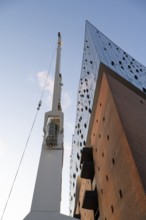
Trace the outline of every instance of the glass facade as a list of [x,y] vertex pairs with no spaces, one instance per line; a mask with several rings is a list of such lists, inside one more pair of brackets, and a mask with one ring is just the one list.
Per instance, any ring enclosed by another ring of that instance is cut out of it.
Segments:
[[98,77],[98,73],[100,62],[104,64],[128,81],[143,92],[146,93],[146,68],[141,64],[120,48],[105,36],[98,30],[87,21],[86,24],[85,36],[83,56],[81,74],[78,90],[77,101],[77,107],[75,129],[72,144],[72,151],[70,164],[70,214],[72,217],[74,210],[76,187],[76,178],[80,175],[81,169],[80,160],[83,147],[86,145],[86,141],[91,112],[92,112],[92,108],[96,84]]

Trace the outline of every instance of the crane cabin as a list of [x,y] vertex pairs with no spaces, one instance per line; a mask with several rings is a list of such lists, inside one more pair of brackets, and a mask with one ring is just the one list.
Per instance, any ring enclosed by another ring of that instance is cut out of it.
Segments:
[[50,116],[52,117],[48,117],[48,118],[45,131],[45,140],[47,147],[51,148],[57,146],[58,144],[58,136],[60,129],[60,117]]

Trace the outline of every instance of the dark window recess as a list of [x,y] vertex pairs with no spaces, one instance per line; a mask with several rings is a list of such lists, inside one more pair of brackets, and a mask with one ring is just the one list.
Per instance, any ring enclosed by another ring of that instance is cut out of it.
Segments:
[[85,62],[87,62],[87,59],[85,59]]
[[86,47],[89,48],[89,46]]
[[131,67],[129,64],[128,66],[129,70]]
[[101,138],[101,134],[99,134],[99,138]]
[[122,63],[120,60],[119,62],[120,66]]
[[108,175],[106,175],[106,179],[108,182]]
[[112,160],[113,166],[115,163],[115,159],[113,157]]
[[88,110],[88,108],[89,107],[85,106],[85,110]]
[[86,122],[84,125],[85,129],[87,126]]
[[133,78],[138,79],[138,76],[136,75],[133,76],[135,77]]
[[109,140],[109,135],[107,135],[107,140]]
[[132,60],[130,63],[131,64],[133,64]]
[[80,157],[80,156],[77,152],[77,157],[79,161]]
[[123,196],[123,194],[121,190],[119,190],[119,195],[121,199]]
[[122,65],[121,68],[122,69],[124,70],[124,67]]
[[78,124],[78,128],[80,128],[80,124]]
[[90,64],[93,64],[93,61],[90,61]]
[[100,106],[102,106],[102,103],[100,103]]
[[75,194],[74,192],[74,196],[75,198]]
[[114,61],[111,61],[111,65],[115,66],[114,65]]
[[88,100],[90,98],[88,94],[87,95]]
[[89,113],[93,112],[92,111],[89,107]]
[[89,40],[86,40],[86,44],[88,41]]
[[83,142],[84,146],[86,145],[86,141]]
[[85,155],[82,153],[81,163],[84,165],[82,165],[81,178],[88,179],[90,179],[92,181],[94,177],[95,174],[94,165],[93,161],[85,161],[84,158]]
[[83,112],[83,108],[81,108],[82,113]]
[[132,72],[134,71],[130,70],[131,73],[134,73]]
[[76,170],[78,173],[78,167],[76,165]]
[[80,142],[80,146],[82,146],[82,142]]
[[134,58],[132,58],[132,61],[134,61]]
[[82,208],[90,210],[93,210],[97,209],[98,205],[97,191],[96,193],[96,191],[92,191],[86,190],[84,196],[82,207]]
[[109,47],[111,45],[110,41],[109,43]]
[[83,138],[83,133],[81,136],[82,140]]
[[142,69],[140,68],[141,73],[142,71]]
[[123,60],[125,60],[125,57],[123,57]]
[[104,153],[102,151],[102,157],[104,157]]
[[76,178],[76,174],[73,174],[73,178]]
[[116,49],[119,50],[118,46]]
[[112,206],[111,204],[111,208],[112,214],[114,211],[113,204]]
[[90,73],[88,70],[87,72],[88,76]]
[[88,93],[88,89],[86,89],[87,94]]
[[103,117],[103,121],[105,121],[105,117]]
[[73,188],[75,185],[75,183],[73,183]]
[[103,49],[106,51],[106,48]]
[[85,66],[82,68],[85,69]]

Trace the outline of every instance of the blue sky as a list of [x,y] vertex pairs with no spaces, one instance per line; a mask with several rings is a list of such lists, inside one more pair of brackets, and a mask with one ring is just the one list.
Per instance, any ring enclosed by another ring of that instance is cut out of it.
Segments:
[[[146,30],[145,26],[146,22],[146,4],[144,0],[95,0],[35,0],[0,0],[0,98],[1,102],[0,115],[0,217],[1,215],[15,174],[35,115],[37,106],[40,98],[45,75],[49,70],[49,79],[43,99],[43,104],[38,116],[20,171],[11,196],[3,220],[13,220],[11,219],[20,220],[29,212],[42,142],[44,113],[51,109],[51,99],[55,62],[54,50],[56,50],[57,36],[57,32],[60,31],[62,35],[63,41],[61,68],[63,79],[63,107],[65,114],[65,162],[63,180],[63,195],[62,212],[67,213],[68,208],[69,180],[69,159],[72,135],[74,128],[76,108],[76,98],[82,60],[85,25],[86,18],[88,20],[115,43],[139,61],[146,66]],[[53,56],[53,63],[51,61]]]

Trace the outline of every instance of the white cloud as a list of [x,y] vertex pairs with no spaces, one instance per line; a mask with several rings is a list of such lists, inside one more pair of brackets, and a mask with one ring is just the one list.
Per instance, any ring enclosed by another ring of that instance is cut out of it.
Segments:
[[51,95],[53,93],[53,89],[54,81],[51,75],[50,74],[49,76],[47,71],[40,71],[42,72],[38,72],[37,75],[37,79],[40,87],[43,89],[45,85],[45,90],[48,90]]
[[[46,82],[45,90],[49,91],[48,92],[48,95],[47,102],[51,103],[52,102],[53,90],[54,84],[54,80],[52,76],[53,75],[48,75],[48,72],[46,71],[42,71],[37,73],[37,80],[40,87],[41,88],[43,89]],[[71,98],[69,93],[65,91],[62,91],[62,109],[65,110],[69,108],[71,104]]]
[[63,90],[62,97],[62,106],[63,110],[65,110],[69,108],[71,104],[71,98],[69,93],[68,92],[64,92]]
[[42,72],[38,72],[37,75],[37,79],[40,89],[41,87],[43,91],[45,85],[45,90],[49,91],[48,92],[48,95],[46,103],[52,103],[53,90],[54,82],[54,81],[51,75],[50,74],[49,76],[47,71],[40,71]]

